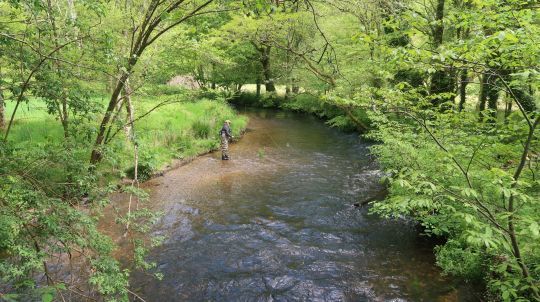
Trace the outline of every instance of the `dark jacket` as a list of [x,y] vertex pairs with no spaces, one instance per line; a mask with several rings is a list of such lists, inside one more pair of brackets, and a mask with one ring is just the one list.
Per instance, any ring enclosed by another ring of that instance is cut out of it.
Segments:
[[220,136],[226,135],[228,139],[232,138],[232,132],[230,126],[228,124],[224,124],[221,130],[220,131]]

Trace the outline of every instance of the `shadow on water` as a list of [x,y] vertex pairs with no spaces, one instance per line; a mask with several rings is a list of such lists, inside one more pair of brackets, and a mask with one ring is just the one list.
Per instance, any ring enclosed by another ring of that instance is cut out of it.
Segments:
[[152,207],[165,213],[152,235],[164,235],[168,238],[164,245],[150,252],[150,260],[157,262],[164,278],[161,282],[141,273],[133,275],[132,285],[149,301],[474,301],[469,289],[456,287],[452,280],[440,276],[440,272],[434,265],[432,246],[418,236],[414,226],[404,221],[388,221],[367,214],[367,210],[355,208],[353,204],[381,192],[379,180],[381,173],[368,152],[369,144],[365,143],[355,134],[345,134],[327,127],[313,117],[284,112],[260,111],[245,112],[250,118],[249,131],[241,141],[231,147],[232,161],[221,161],[217,153],[204,156],[183,167],[145,184],[151,193]]

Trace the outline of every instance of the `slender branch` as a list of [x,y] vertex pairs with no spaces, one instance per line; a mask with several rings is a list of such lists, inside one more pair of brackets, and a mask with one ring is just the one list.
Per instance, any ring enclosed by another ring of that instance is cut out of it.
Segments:
[[[509,198],[508,205],[508,211],[510,215],[508,217],[508,223],[509,233],[513,250],[513,253],[522,272],[524,278],[528,279],[530,275],[529,270],[522,257],[519,245],[517,238],[515,229],[514,214],[514,194],[511,194]],[[524,166],[527,161],[529,150],[534,134],[536,128],[540,122],[540,114],[536,118],[534,123],[529,130],[528,136],[522,154],[520,162],[514,174],[513,178],[514,181],[511,186],[512,188],[516,188],[518,184],[518,180],[522,172]],[[540,298],[538,291],[536,290],[534,286],[530,286],[533,290],[533,294],[536,298]]]
[[480,143],[474,149],[469,161],[466,169],[466,173],[468,174],[472,163],[474,158],[475,158],[476,154],[485,141],[487,137],[484,137]]
[[[193,10],[188,14],[180,19],[167,26],[163,29],[161,30],[153,37],[146,43],[145,47],[150,45],[157,39],[162,35],[174,27],[192,17],[206,13],[207,12],[201,13],[197,13],[201,10],[207,6],[215,0],[207,0],[207,1]],[[208,12],[209,13],[213,11]]]
[[[443,151],[448,154],[451,159],[461,172],[465,179],[469,188],[474,190],[471,180],[467,172],[463,167],[457,160],[432,132],[426,124],[418,119],[417,117],[406,111],[399,110],[395,113],[402,113],[410,117],[414,120],[425,129],[428,134],[432,139],[439,147]],[[490,216],[493,221],[496,221],[496,219],[489,209],[483,203],[478,197],[474,197],[477,204],[479,206]]]
[[73,43],[82,39],[82,36],[77,38],[69,41],[56,47],[44,57],[42,57],[38,64],[33,68],[23,84],[20,92],[17,98],[16,104],[11,116],[9,123],[4,136],[4,141],[7,141],[13,122],[19,106],[23,99],[24,94],[29,86],[30,81],[33,77],[36,72],[40,69],[44,62],[48,60],[53,54],[59,51],[63,48]]
[[[508,236],[509,232],[509,231],[503,227],[502,226],[502,225],[487,213],[485,213],[483,209],[479,208],[475,209],[485,218],[498,228],[498,229]],[[458,200],[471,205],[472,206],[476,206],[476,203],[464,198],[456,193],[448,189],[443,186],[441,186],[444,191],[451,195]],[[504,239],[509,243],[505,235]]]
[[145,300],[141,297],[132,291],[128,289],[125,289],[136,298],[143,302],[146,302],[146,300]]
[[[536,127],[531,121],[529,117],[525,111],[521,103],[516,96],[514,92],[509,86],[508,84],[501,75],[497,74],[497,75],[504,86],[507,90],[518,107],[522,115],[527,122],[529,126],[529,129],[532,130]],[[533,132],[535,131],[530,131]]]
[[158,104],[145,113],[138,117],[127,123],[126,123],[120,127],[110,136],[109,141],[111,141],[124,127],[128,126],[132,123],[134,123],[139,120],[145,117],[151,113],[155,110],[163,106],[171,104],[183,102],[182,100],[173,100],[171,101],[165,101]]

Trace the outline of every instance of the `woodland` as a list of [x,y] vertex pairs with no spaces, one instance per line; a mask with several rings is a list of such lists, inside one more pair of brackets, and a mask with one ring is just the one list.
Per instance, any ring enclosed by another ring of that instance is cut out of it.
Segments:
[[[359,133],[359,139],[374,141],[371,151],[387,175],[381,180],[389,187],[386,199],[372,203],[371,213],[389,219],[411,219],[417,222],[424,234],[442,240],[433,251],[442,273],[483,286],[485,301],[540,301],[540,42],[540,4],[534,0],[94,0],[0,0],[0,301],[144,301],[129,285],[132,271],[153,269],[155,265],[144,256],[164,238],[143,238],[160,216],[144,207],[148,196],[138,185],[175,160],[189,159],[219,147],[218,132],[224,120],[231,119],[236,136],[247,127],[248,119],[237,113],[234,106],[253,106],[303,112],[319,116],[328,126]],[[98,226],[105,208],[114,206],[109,197],[114,191],[130,194],[130,211],[117,213],[116,219],[132,249],[127,261],[121,261],[114,252],[118,243]]]

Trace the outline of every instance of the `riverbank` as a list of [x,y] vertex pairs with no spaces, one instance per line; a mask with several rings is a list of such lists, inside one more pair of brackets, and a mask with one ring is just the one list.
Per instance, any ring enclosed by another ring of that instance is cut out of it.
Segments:
[[369,130],[371,124],[365,111],[358,108],[337,107],[337,102],[328,102],[319,96],[304,92],[296,94],[270,93],[262,94],[258,96],[255,92],[247,91],[243,91],[228,101],[239,108],[255,107],[253,108],[270,108],[307,113],[317,117],[324,121],[328,125],[347,132],[355,132],[363,133]]
[[[139,148],[139,176],[142,181],[182,165],[196,157],[215,150],[219,147],[219,138],[217,134],[224,120],[231,119],[234,136],[240,136],[247,124],[247,118],[237,114],[231,106],[221,97],[209,98],[199,97],[195,94],[176,91],[171,94],[135,95],[133,101],[136,111],[135,138]],[[39,99],[31,99],[27,105],[19,108],[9,139],[14,148],[22,150],[53,144],[62,144],[64,136],[61,123],[48,113],[48,109],[45,103]],[[98,168],[108,180],[131,178],[133,173],[133,145],[127,138],[122,126],[126,117],[119,117],[118,125],[112,132],[118,131],[117,135],[108,143],[104,160]],[[72,122],[83,124],[89,136],[77,136],[78,141],[72,144],[77,147],[72,151],[73,155],[83,161],[89,156],[91,148],[91,134],[97,125],[93,116],[99,116],[97,111],[88,114],[87,119]],[[102,108],[108,97],[92,97],[91,102]],[[6,110],[8,117],[12,112],[14,103],[8,103]],[[62,167],[57,172],[53,166],[48,176],[54,178],[55,172],[62,173]]]

